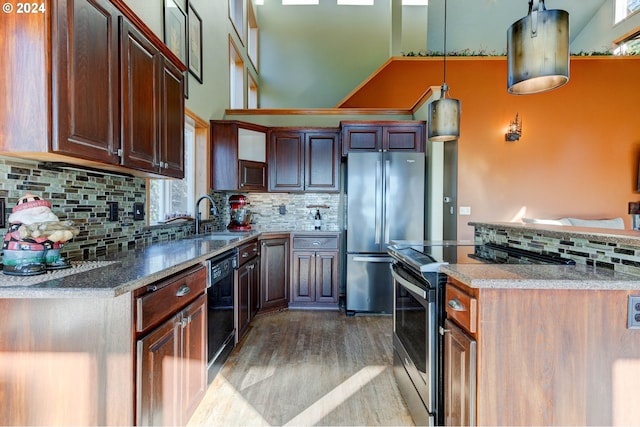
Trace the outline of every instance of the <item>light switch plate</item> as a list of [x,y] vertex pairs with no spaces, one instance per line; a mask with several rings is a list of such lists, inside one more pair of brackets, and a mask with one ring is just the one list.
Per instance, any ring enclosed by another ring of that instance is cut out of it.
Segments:
[[640,329],[640,295],[630,295],[628,305],[628,329]]
[[471,215],[471,207],[469,206],[460,206],[459,210],[459,214],[462,215]]
[[143,220],[144,218],[144,203],[139,202],[135,202],[133,206],[133,219],[136,220]]

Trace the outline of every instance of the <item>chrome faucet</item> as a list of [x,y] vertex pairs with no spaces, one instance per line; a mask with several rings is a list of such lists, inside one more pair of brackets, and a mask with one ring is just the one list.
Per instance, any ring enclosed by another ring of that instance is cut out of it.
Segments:
[[199,210],[199,206],[200,202],[204,199],[208,199],[210,203],[210,212],[212,215],[219,216],[218,210],[213,199],[210,195],[206,194],[198,198],[195,204],[195,234],[200,234],[200,228],[201,214]]

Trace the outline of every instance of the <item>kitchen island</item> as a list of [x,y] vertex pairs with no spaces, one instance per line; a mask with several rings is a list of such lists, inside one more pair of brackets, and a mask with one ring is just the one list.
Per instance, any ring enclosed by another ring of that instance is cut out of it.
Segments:
[[632,296],[640,296],[640,278],[636,273],[638,252],[640,248],[640,233],[634,231],[587,229],[572,227],[490,223],[476,224],[476,243],[496,242],[556,254],[576,260],[576,266],[469,264],[445,265],[441,271],[448,276],[445,301],[447,314],[445,341],[445,418],[448,425],[637,425],[640,415],[633,378],[640,378],[640,328],[627,325],[640,311]]

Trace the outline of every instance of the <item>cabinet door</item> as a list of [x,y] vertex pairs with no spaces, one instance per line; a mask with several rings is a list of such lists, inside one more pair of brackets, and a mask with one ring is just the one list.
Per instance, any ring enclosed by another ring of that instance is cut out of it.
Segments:
[[291,299],[294,302],[314,302],[316,297],[315,284],[315,252],[307,251],[294,251],[292,254],[292,263],[293,263],[291,288],[292,286]]
[[249,300],[251,273],[250,264],[245,264],[236,271],[236,298],[235,302],[236,312],[236,343],[238,343],[242,337],[249,323],[250,316],[249,313]]
[[183,374],[182,425],[186,425],[188,421],[205,395],[207,388],[207,348],[206,344],[207,330],[207,316],[206,295],[202,295],[182,312],[182,335],[183,339],[182,370]]
[[289,239],[284,238],[262,240],[261,245],[261,255],[260,259],[261,269],[261,310],[268,310],[286,307],[289,299]]
[[280,191],[295,192],[304,190],[304,160],[303,156],[304,148],[304,133],[300,132],[286,131],[275,131],[271,133],[269,152],[269,191]]
[[154,426],[167,425],[179,425],[181,421],[180,391],[181,349],[181,324],[179,319],[180,315],[171,318],[145,337],[137,341],[136,398],[136,425]]
[[309,191],[330,192],[337,192],[341,189],[339,187],[340,167],[339,132],[323,132],[305,133],[305,190]]
[[53,97],[54,113],[52,124],[52,150],[56,152],[113,164],[119,164],[118,150],[119,146],[119,77],[118,12],[107,0],[59,0],[54,8],[55,14],[52,29],[52,50],[54,85]]
[[132,168],[156,173],[158,166],[157,144],[159,137],[158,114],[159,105],[156,86],[159,81],[158,74],[161,57],[159,51],[138,31],[126,20],[121,18],[122,25],[121,48],[122,110],[122,164]]
[[184,175],[184,75],[172,64],[164,58],[161,61],[160,84],[160,112],[161,136],[159,142],[159,163],[160,173],[163,175],[182,179]]
[[256,257],[251,262],[249,274],[250,276],[250,292],[249,296],[250,314],[250,322],[259,310],[261,301],[260,282],[260,258]]
[[338,261],[339,257],[337,252],[317,252],[315,255],[315,286],[316,290],[315,301],[319,303],[338,303]]
[[238,179],[239,185],[239,189],[245,191],[262,191],[266,192],[268,190],[267,181],[267,164],[265,163],[245,160],[239,160],[239,166],[238,171],[239,175]]
[[444,420],[446,426],[475,426],[476,414],[476,340],[465,334],[462,329],[449,320],[445,320],[444,351],[444,382],[445,392],[444,401],[445,413]]
[[383,129],[383,151],[405,151],[424,152],[425,134],[424,125],[420,124],[405,124],[401,125],[385,126]]
[[348,152],[357,152],[378,151],[382,149],[382,127],[374,124],[354,124],[352,125],[343,125],[342,132],[343,155],[346,156]]

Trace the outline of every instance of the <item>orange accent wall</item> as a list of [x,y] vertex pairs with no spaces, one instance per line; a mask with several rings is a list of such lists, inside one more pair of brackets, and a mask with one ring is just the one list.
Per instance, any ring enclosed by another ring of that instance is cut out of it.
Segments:
[[[631,228],[631,219],[627,212],[628,202],[640,200],[637,188],[638,163],[640,158],[640,57],[571,57],[570,80],[564,87],[541,94],[516,96],[506,93],[507,70],[506,57],[447,58],[447,82],[450,87],[449,96],[462,100],[461,135],[458,142],[458,206],[471,206],[471,216],[458,216],[458,238],[471,240],[474,229],[466,224],[470,221],[519,221],[521,217],[555,218],[569,216],[589,219],[623,217],[627,228]],[[393,79],[399,87],[409,78],[421,81],[421,85],[413,81],[410,86],[414,93],[407,95],[407,90],[397,91],[398,97],[388,102],[395,108],[406,107],[417,99],[412,97],[442,83],[442,60],[436,73],[432,58],[409,58],[422,66],[413,65],[410,72],[394,66],[377,84],[375,75],[341,105],[354,107],[353,103],[366,103],[373,93],[369,89],[378,85],[377,102],[381,102],[381,91],[387,94],[393,91]],[[523,137],[517,142],[506,142],[504,137],[508,124],[518,112],[523,124]],[[422,78],[415,71],[423,69]]]

